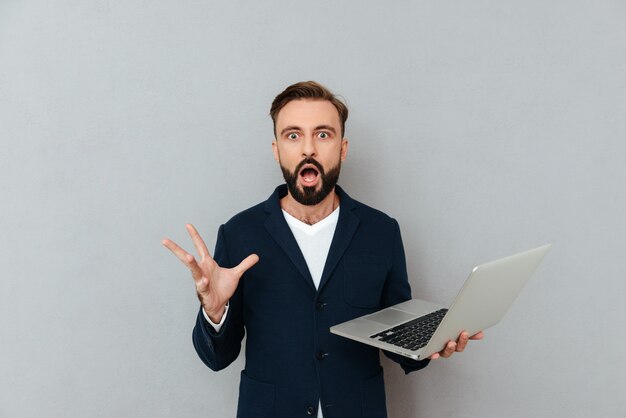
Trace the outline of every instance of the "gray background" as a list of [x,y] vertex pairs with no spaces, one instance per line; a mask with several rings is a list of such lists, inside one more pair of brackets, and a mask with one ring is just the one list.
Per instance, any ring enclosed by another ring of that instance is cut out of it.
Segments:
[[351,147],[339,182],[353,197],[388,212],[401,223],[414,296],[449,304],[473,265],[551,241],[554,248],[504,320],[464,353],[408,376],[384,359],[390,417],[593,417],[625,415],[625,285],[624,281],[626,90],[626,2],[620,1],[463,1],[333,2],[95,1],[4,1],[0,2],[0,272],[0,417],[161,417],[234,416],[242,357],[219,375],[204,367],[194,353],[190,335],[198,307],[191,279],[184,267],[159,244],[166,235],[192,249],[183,224],[193,221],[213,248],[217,227],[235,213],[265,199],[282,179],[271,153],[270,102],[288,83],[316,79],[345,97],[351,110],[347,131]]

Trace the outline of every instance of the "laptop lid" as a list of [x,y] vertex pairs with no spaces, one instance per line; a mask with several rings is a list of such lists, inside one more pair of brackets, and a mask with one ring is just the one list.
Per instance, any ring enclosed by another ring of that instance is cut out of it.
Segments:
[[522,289],[538,267],[553,244],[546,245],[480,265],[474,268],[456,297],[442,321],[419,357],[425,358],[441,350],[448,341],[457,339],[460,333],[465,330],[471,335],[491,327],[500,322]]

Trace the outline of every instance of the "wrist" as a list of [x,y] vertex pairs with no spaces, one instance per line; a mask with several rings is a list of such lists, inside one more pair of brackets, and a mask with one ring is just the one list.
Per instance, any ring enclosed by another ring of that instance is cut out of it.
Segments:
[[206,305],[202,305],[205,312],[209,318],[213,323],[218,324],[220,323],[224,315],[225,311],[225,306],[223,306],[217,309],[209,309]]

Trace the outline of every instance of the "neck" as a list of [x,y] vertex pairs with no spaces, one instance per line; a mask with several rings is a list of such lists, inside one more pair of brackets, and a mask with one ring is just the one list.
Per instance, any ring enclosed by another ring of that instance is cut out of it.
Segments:
[[280,207],[292,216],[309,225],[312,225],[322,220],[332,213],[339,205],[340,200],[334,188],[330,194],[319,203],[315,205],[304,205],[296,201],[288,191],[288,194],[280,200]]

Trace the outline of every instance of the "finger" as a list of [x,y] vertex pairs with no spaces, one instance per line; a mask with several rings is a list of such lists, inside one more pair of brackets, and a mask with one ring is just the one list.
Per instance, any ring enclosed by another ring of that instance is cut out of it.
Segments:
[[195,281],[196,286],[196,290],[198,294],[198,297],[202,303],[202,301],[201,294],[207,292],[209,289],[209,279],[204,276],[200,278],[200,280]]
[[471,340],[480,340],[484,338],[484,334],[483,331],[481,331],[468,338]]
[[192,224],[187,224],[186,227],[193,241],[195,247],[202,260],[203,259],[211,256],[203,240],[195,228]]
[[[172,241],[166,238],[167,239],[162,240],[162,244],[175,254],[184,265],[189,268],[192,274],[193,279],[197,282],[197,287],[203,284],[201,281],[203,274],[193,255],[188,253]],[[208,283],[204,283],[205,286]]]
[[252,254],[247,257],[237,266],[232,269],[235,273],[237,276],[241,277],[245,272],[259,261],[259,256],[255,254]]
[[439,358],[440,356],[440,354],[439,353],[435,353],[433,354],[428,358],[431,360],[435,360]]
[[456,352],[463,352],[466,347],[469,340],[469,335],[467,332],[463,331],[460,335],[458,341],[457,340]]
[[202,279],[203,273],[197,262],[193,256],[194,255],[188,254],[186,258],[187,260],[189,269],[191,270],[192,276],[196,282],[200,281]]
[[189,267],[187,257],[189,254],[183,249],[175,243],[167,238],[162,240],[162,244],[167,248],[184,264],[188,267]]
[[456,343],[452,341],[449,341],[445,348],[440,353],[442,357],[447,358],[451,357],[452,355],[455,351],[456,347]]

